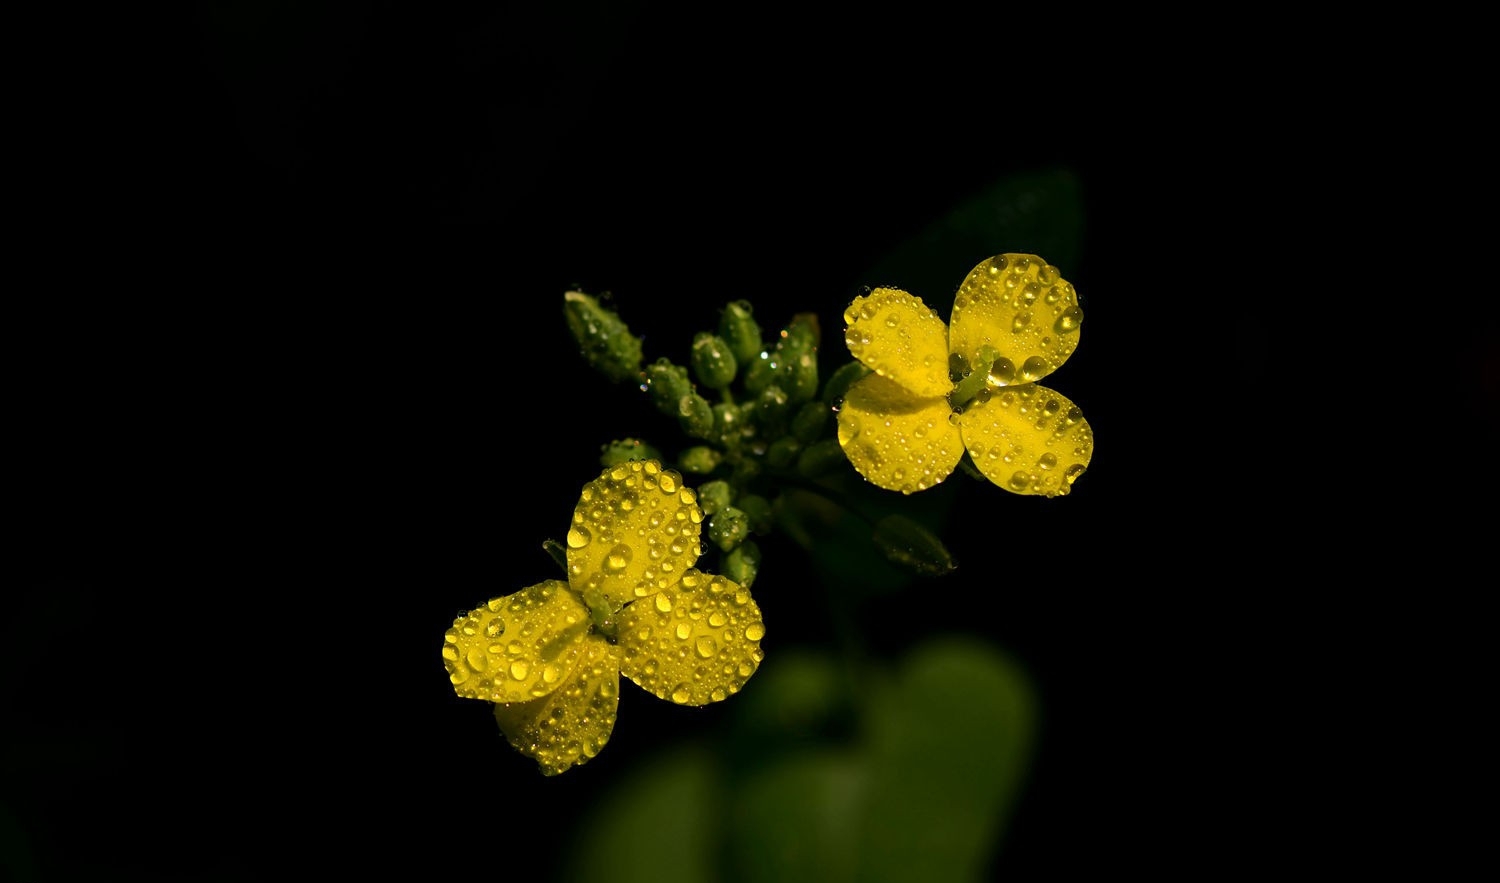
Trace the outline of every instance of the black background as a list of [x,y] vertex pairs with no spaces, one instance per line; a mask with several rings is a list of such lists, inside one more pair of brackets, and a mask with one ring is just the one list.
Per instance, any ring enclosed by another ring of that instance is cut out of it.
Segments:
[[[640,401],[582,367],[560,316],[562,291],[611,292],[652,353],[677,356],[728,300],[749,298],[766,324],[815,310],[839,360],[837,316],[862,284],[919,284],[865,277],[867,270],[972,193],[1005,176],[1065,170],[1080,181],[1085,216],[1078,266],[1062,268],[1089,303],[1089,334],[1056,382],[1090,417],[1100,448],[1065,517],[1029,525],[975,491],[948,541],[966,567],[983,561],[995,531],[1046,530],[1069,575],[995,586],[973,628],[1019,655],[1038,682],[1048,714],[1034,775],[994,872],[1077,871],[1162,861],[1197,799],[1178,789],[1212,727],[1194,714],[1213,678],[1185,664],[1181,513],[1199,487],[1173,469],[1202,428],[1173,424],[1198,387],[1148,385],[1185,362],[1171,310],[1186,279],[1172,245],[1199,219],[1174,211],[1171,175],[1206,148],[1181,130],[1194,108],[1179,95],[1170,48],[1141,23],[1124,22],[1106,47],[1074,41],[1083,22],[1030,10],[862,9],[852,15],[753,7],[684,13],[649,4],[455,5],[203,4],[179,20],[73,19],[36,32],[52,50],[24,104],[20,253],[34,269],[11,323],[21,586],[6,627],[11,715],[7,788],[21,866],[45,879],[278,879],[293,871],[431,877],[461,851],[512,856],[507,820],[456,822],[452,801],[484,803],[461,778],[496,752],[493,728],[434,676],[434,639],[460,608],[554,575],[539,543],[564,523],[604,441],[658,427]],[[545,821],[589,792],[579,776],[515,785],[530,848],[561,842]],[[588,769],[623,769],[652,731],[649,710]],[[820,622],[786,627],[787,640],[819,641]],[[1217,615],[1199,600],[1191,618],[1211,637]],[[970,265],[934,272],[949,294]]]

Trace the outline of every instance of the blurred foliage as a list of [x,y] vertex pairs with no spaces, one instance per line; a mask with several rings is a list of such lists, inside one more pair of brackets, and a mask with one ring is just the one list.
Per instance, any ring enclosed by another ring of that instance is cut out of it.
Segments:
[[565,878],[662,883],[842,883],[846,881],[921,881],[953,883],[977,879],[999,844],[1032,754],[1037,710],[1029,683],[1015,663],[989,643],[960,635],[926,638],[895,665],[870,665],[850,691],[835,659],[808,652],[769,657],[753,689],[746,691],[736,708],[735,735],[721,753],[696,746],[669,749],[641,763],[580,820]]

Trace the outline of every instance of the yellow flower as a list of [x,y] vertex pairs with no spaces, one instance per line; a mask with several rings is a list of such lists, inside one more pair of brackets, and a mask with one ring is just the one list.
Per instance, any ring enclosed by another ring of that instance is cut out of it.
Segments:
[[595,757],[611,736],[616,717],[621,673],[658,698],[699,707],[737,693],[764,659],[759,643],[765,631],[760,610],[747,589],[721,576],[702,573],[692,567],[701,555],[700,533],[703,514],[694,491],[683,486],[680,474],[651,459],[614,465],[584,487],[565,541],[569,581],[549,580],[491,601],[456,619],[443,638],[442,658],[458,696],[494,702],[496,721],[513,747],[536,761],[545,775],[555,775]]
[[855,299],[845,311],[846,343],[852,355],[872,371],[849,388],[838,414],[838,440],[850,462],[864,478],[879,487],[908,494],[935,486],[953,473],[966,449],[976,468],[997,486],[1018,494],[1065,495],[1087,467],[1093,451],[1093,434],[1079,407],[1062,395],[1035,383],[1061,366],[1077,346],[1082,315],[1073,286],[1062,279],[1057,269],[1033,254],[1002,254],[981,262],[968,275],[956,294],[950,327],[918,297],[897,289],[879,288]]

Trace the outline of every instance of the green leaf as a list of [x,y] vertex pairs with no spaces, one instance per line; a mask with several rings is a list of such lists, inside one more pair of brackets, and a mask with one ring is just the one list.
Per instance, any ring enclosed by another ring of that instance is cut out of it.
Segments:
[[939,538],[916,521],[901,514],[892,514],[881,518],[875,526],[872,536],[875,543],[888,560],[915,573],[927,576],[938,576],[951,573],[957,566],[951,554]]
[[871,882],[971,883],[979,878],[998,846],[1029,766],[1035,735],[1036,705],[1030,682],[1017,665],[992,646],[972,638],[939,638],[912,652],[897,679],[874,694],[866,725],[872,766],[867,808],[859,845],[859,880]]
[[687,744],[639,762],[602,799],[588,803],[582,819],[562,820],[576,831],[575,847],[568,850],[563,862],[566,872],[557,879],[607,881],[611,883],[700,883],[717,878],[712,871],[712,847],[717,836],[717,815],[721,810],[718,779],[711,757],[697,746]]

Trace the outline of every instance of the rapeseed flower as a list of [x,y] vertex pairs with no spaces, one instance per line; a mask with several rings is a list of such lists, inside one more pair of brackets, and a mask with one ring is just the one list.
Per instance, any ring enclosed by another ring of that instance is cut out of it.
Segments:
[[765,633],[761,612],[747,589],[724,577],[702,573],[693,567],[701,554],[700,534],[704,515],[694,491],[683,486],[680,474],[653,460],[636,460],[612,466],[583,488],[566,540],[567,581],[547,580],[510,595],[498,597],[456,619],[444,638],[441,657],[458,696],[493,702],[496,720],[512,747],[536,761],[544,775],[556,775],[597,755],[612,734],[618,706],[621,673],[654,696],[684,705],[702,706],[737,693],[764,659],[759,642]]
[[845,311],[846,343],[852,355],[872,372],[849,387],[838,412],[838,440],[849,461],[864,478],[879,487],[908,494],[935,486],[950,475],[967,452],[977,470],[1000,488],[1019,494],[1065,495],[1087,467],[1093,451],[1093,434],[1080,409],[1065,396],[1035,383],[1060,367],[1077,347],[1083,315],[1074,289],[1055,268],[1033,254],[1003,254],[982,261],[967,275],[956,294],[949,326],[918,297],[896,288],[877,288],[855,299]]

